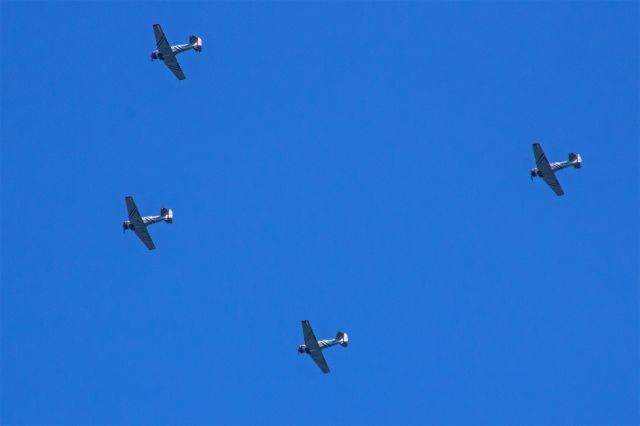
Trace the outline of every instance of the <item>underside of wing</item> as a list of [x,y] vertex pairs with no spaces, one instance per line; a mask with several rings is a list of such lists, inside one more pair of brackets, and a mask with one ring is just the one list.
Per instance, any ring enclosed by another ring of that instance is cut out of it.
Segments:
[[310,355],[313,360],[316,364],[322,371],[323,373],[327,373],[331,372],[322,353],[319,349],[318,351],[310,353]]
[[533,149],[537,167],[539,172],[542,174],[542,178],[557,195],[560,196],[564,195],[564,192],[557,179],[553,170],[550,165],[544,152],[538,143],[533,144]]
[[556,177],[554,172],[549,168],[549,172],[543,172],[543,179],[555,193],[559,196],[565,195],[564,194],[564,192]]
[[175,58],[175,56],[168,56],[170,57],[165,57],[164,62],[165,64],[171,71],[179,80],[183,80],[186,78],[179,64]]
[[305,345],[309,350],[313,350],[318,349],[319,351],[319,346],[316,338],[308,320],[302,320],[302,326]]
[[171,55],[172,51],[171,52],[171,47],[160,25],[158,24],[153,25],[154,34],[156,39],[157,47],[158,51],[163,55]]
[[125,199],[127,207],[129,221],[135,226],[143,226],[143,220],[133,199],[134,198],[130,196],[126,196]]
[[540,170],[544,173],[543,169],[548,168],[550,169],[549,163],[545,154],[541,147],[541,145],[537,143],[534,143],[533,146],[534,157],[538,168]]
[[142,225],[135,228],[135,233],[138,237],[145,245],[149,250],[153,250],[156,248],[147,229],[146,225]]

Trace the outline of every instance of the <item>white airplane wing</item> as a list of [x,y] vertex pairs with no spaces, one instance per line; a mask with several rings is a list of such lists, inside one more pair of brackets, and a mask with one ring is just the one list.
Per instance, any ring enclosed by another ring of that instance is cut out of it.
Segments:
[[172,56],[165,56],[164,60],[163,62],[179,80],[183,80],[186,79],[186,78],[181,68],[174,55],[170,55]]
[[168,41],[160,25],[154,23],[153,28],[158,50],[162,55],[164,63],[179,80],[183,80],[186,78],[172,51],[171,46]]
[[555,193],[559,196],[564,195],[564,192],[551,167],[544,152],[539,144],[535,143],[533,146],[534,155],[536,162],[537,168],[542,174],[542,178]]
[[140,226],[144,226],[144,223],[132,196],[126,196],[125,199],[127,207],[129,221],[134,225],[134,227]]
[[138,237],[145,245],[149,250],[153,250],[156,248],[147,229],[147,225],[143,225],[141,226],[136,226],[134,231],[135,233]]
[[304,340],[306,347],[311,350],[314,349],[320,349],[316,338],[308,320],[303,320],[302,325]]
[[143,220],[133,199],[134,198],[128,195],[125,199],[126,202],[129,220],[133,227],[135,233],[150,251],[156,248],[147,230],[147,226],[145,225]]
[[303,320],[302,323],[303,334],[304,336],[305,345],[309,350],[309,354],[318,367],[325,373],[329,373],[329,368],[318,344],[317,340],[308,320]]
[[323,355],[321,351],[317,350],[319,351],[310,353],[310,355],[313,360],[316,364],[322,371],[324,373],[328,373],[331,371],[330,370]]
[[153,26],[154,34],[156,39],[157,47],[158,51],[164,56],[171,56],[172,52],[171,47],[167,40],[165,35],[160,25],[155,23]]
[[[549,172],[543,171],[543,179],[554,192],[559,196],[565,195],[564,194],[564,192],[559,182],[555,176],[555,173],[552,171]],[[549,170],[551,170],[550,167]]]

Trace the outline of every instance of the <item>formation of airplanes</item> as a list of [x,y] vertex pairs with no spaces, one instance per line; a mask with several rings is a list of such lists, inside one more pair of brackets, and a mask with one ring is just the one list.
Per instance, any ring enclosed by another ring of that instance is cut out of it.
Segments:
[[[151,60],[161,60],[178,79],[182,81],[186,78],[175,56],[190,49],[200,53],[202,49],[202,39],[193,35],[189,37],[189,43],[171,46],[159,24],[154,24],[153,28],[157,49],[151,52]],[[557,162],[549,162],[539,143],[533,143],[533,150],[536,166],[530,170],[531,179],[539,176],[559,197],[565,194],[555,174],[557,171],[572,166],[580,169],[582,165],[581,155],[574,153],[570,153],[567,161]],[[125,200],[127,208],[128,218],[122,224],[123,231],[132,230],[148,249],[152,251],[156,248],[147,228],[152,224],[164,221],[170,225],[173,221],[173,211],[163,207],[158,216],[141,216],[132,196],[126,196]],[[309,321],[303,319],[302,327],[304,343],[298,346],[298,353],[303,354],[308,354],[323,373],[329,373],[330,369],[323,354],[324,349],[338,345],[347,348],[349,339],[347,333],[339,331],[334,339],[318,340],[315,335]]]

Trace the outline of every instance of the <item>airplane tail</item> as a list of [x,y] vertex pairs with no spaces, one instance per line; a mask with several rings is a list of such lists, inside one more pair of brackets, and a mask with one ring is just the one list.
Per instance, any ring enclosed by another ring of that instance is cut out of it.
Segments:
[[336,339],[341,346],[346,347],[348,346],[348,334],[344,332],[340,331],[338,331],[336,335]]
[[581,168],[582,159],[581,158],[580,154],[574,153],[570,153],[568,157],[569,162],[571,162],[575,168]]
[[173,219],[173,212],[171,209],[163,208],[162,207],[160,214],[165,221],[170,224],[172,223]]
[[202,50],[202,39],[194,35],[191,35],[189,39],[190,44],[192,44],[195,51],[197,52],[201,52]]

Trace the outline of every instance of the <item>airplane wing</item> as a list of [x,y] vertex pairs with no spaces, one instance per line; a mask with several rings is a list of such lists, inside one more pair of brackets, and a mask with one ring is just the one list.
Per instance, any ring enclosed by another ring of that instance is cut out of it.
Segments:
[[542,178],[555,193],[559,196],[564,195],[564,192],[551,167],[544,152],[539,144],[535,143],[533,146],[534,155],[536,162],[537,168],[542,174]]
[[312,350],[316,349],[320,349],[316,338],[308,320],[302,320],[302,326],[305,345],[308,349]]
[[559,196],[565,195],[564,194],[564,192],[559,182],[555,176],[555,174],[549,167],[549,171],[543,171],[543,179],[554,192]]
[[145,225],[143,220],[133,199],[134,198],[128,195],[125,199],[126,202],[129,220],[133,224],[134,232],[139,238],[146,246],[150,251],[156,248],[147,230],[147,226]]
[[309,354],[318,367],[325,373],[329,373],[329,368],[318,344],[317,340],[308,320],[302,320],[302,326],[305,344],[309,350]]
[[142,225],[140,226],[136,226],[134,231],[135,233],[138,237],[145,245],[149,250],[153,250],[156,248],[147,229],[147,225]]
[[310,353],[310,355],[313,360],[316,364],[322,371],[323,373],[327,373],[331,372],[322,353],[320,350]]
[[144,223],[132,196],[126,196],[125,199],[127,207],[129,221],[133,224],[135,228],[139,226],[144,226]]
[[165,56],[163,62],[179,80],[182,80],[187,79],[186,78],[180,66],[175,57],[175,55],[171,55],[169,56]]
[[155,23],[153,26],[154,34],[156,39],[157,47],[158,51],[164,56],[171,56],[172,53],[170,44],[168,42],[160,25]]

